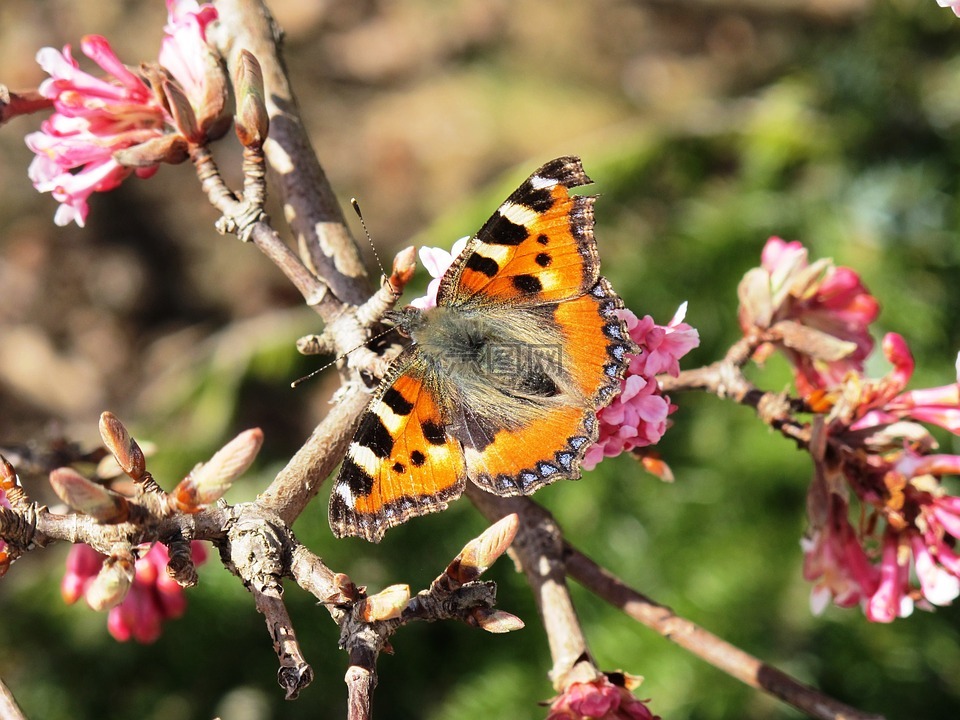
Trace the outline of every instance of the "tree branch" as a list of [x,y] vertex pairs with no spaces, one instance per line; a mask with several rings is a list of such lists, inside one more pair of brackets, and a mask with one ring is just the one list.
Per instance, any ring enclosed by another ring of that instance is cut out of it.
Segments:
[[352,305],[360,305],[370,294],[366,273],[357,248],[332,189],[304,128],[297,103],[287,77],[279,46],[280,32],[264,3],[257,0],[217,0],[223,30],[218,39],[221,52],[226,59],[231,73],[235,74],[241,50],[246,49],[256,57],[262,67],[270,125],[269,137],[264,144],[264,150],[283,204],[285,216],[297,238],[300,255],[313,273],[324,280],[337,298]]

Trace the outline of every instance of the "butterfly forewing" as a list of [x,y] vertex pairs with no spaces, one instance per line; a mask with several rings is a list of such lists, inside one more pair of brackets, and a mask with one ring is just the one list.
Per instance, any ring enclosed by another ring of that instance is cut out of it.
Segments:
[[599,275],[599,263],[593,231],[593,196],[570,196],[569,188],[591,183],[578,158],[564,157],[546,164],[525,181],[498,209],[467,246],[441,281],[437,304],[464,304],[472,301],[526,304],[561,301],[587,292]]

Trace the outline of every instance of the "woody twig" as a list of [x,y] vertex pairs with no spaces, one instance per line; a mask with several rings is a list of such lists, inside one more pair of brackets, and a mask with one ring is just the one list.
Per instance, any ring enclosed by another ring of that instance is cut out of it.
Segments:
[[556,690],[560,691],[573,682],[588,682],[598,678],[601,673],[591,659],[585,638],[566,583],[566,571],[564,566],[562,533],[550,513],[539,505],[524,498],[500,498],[469,484],[466,494],[487,518],[493,520],[506,514],[516,514],[519,518],[519,528],[513,551],[530,584],[546,631],[553,663],[550,676]]
[[501,519],[468,544],[428,588],[411,597],[408,585],[393,585],[374,595],[369,595],[343,574],[332,576],[313,554],[301,546],[293,550],[290,571],[297,582],[324,603],[341,628],[340,646],[348,652],[349,666],[344,678],[348,691],[348,720],[365,720],[371,716],[372,696],[377,683],[376,663],[380,652],[390,649],[389,638],[402,626],[413,621],[459,620],[493,633],[506,633],[523,627],[522,621],[509,613],[495,609],[496,589],[494,583],[479,582],[480,575],[509,547],[515,536],[518,524],[516,516],[510,515]]

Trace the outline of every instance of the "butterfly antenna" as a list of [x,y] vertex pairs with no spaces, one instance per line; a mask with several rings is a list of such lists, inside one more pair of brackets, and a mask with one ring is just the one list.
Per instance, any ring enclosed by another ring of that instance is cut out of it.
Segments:
[[304,382],[314,377],[323,371],[337,363],[351,353],[365,346],[367,343],[380,338],[391,332],[395,328],[389,327],[381,332],[373,336],[363,343],[343,353],[335,359],[320,367],[310,372],[310,373],[291,382],[291,388],[295,388]]
[[375,259],[383,278],[388,277],[385,271],[375,245],[366,225],[357,198],[351,198],[350,203],[358,217],[359,221],[371,248]]

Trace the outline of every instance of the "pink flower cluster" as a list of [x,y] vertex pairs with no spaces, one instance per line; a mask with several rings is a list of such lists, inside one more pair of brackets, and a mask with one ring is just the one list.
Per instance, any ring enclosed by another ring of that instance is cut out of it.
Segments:
[[808,397],[818,389],[833,386],[842,381],[848,372],[861,373],[865,359],[875,346],[867,326],[879,315],[879,305],[852,269],[833,265],[828,259],[808,263],[806,248],[798,242],[786,242],[777,237],[770,237],[762,251],[761,267],[748,271],[737,290],[740,298],[739,320],[745,335],[760,337],[763,341],[754,352],[754,359],[760,363],[775,349],[785,354],[793,368],[797,387],[803,397]]
[[[832,450],[818,461],[817,479],[811,491],[811,530],[805,542],[805,577],[816,582],[812,597],[814,611],[822,610],[831,597],[840,606],[862,605],[869,620],[885,623],[910,614],[915,606],[948,605],[960,595],[960,557],[955,549],[960,541],[960,497],[948,495],[941,482],[944,475],[960,475],[960,456],[935,453],[937,443],[921,422],[937,425],[960,435],[960,387],[957,383],[935,388],[906,391],[915,363],[903,338],[891,332],[883,339],[883,352],[894,367],[886,377],[875,381],[852,375],[838,392],[839,398],[828,416],[824,432]],[[854,527],[847,499],[851,492],[863,507],[862,520]]]
[[[39,192],[50,192],[60,204],[54,220],[60,226],[74,222],[83,227],[89,212],[88,200],[91,194],[111,190],[132,174],[145,178],[155,173],[159,163],[176,156],[166,138],[168,126],[178,127],[161,88],[152,88],[123,64],[103,36],[90,35],[81,39],[81,51],[107,74],[101,79],[81,70],[68,45],[61,52],[53,48],[42,48],[37,55],[37,61],[50,76],[38,89],[41,94],[52,101],[55,112],[42,124],[41,130],[26,136],[26,143],[36,156],[29,169],[29,177]],[[169,20],[161,50],[161,61],[196,108],[208,98],[209,50],[205,43],[205,27],[216,18],[216,10],[210,5],[199,6],[195,0],[168,0]],[[150,148],[150,152],[131,165],[121,164],[116,153],[135,147]]]
[[640,354],[631,355],[626,375],[621,382],[622,392],[606,407],[598,411],[599,437],[597,442],[587,450],[583,462],[584,469],[592,469],[605,457],[616,456],[623,452],[656,444],[667,430],[667,416],[677,409],[661,391],[656,376],[664,372],[674,376],[679,375],[679,359],[699,345],[699,332],[683,321],[686,308],[685,302],[666,326],[657,325],[649,315],[641,319],[629,310],[619,311],[631,338],[640,347]]
[[615,720],[659,720],[659,716],[654,716],[647,706],[645,701],[640,701],[624,686],[615,684],[605,675],[598,680],[591,682],[576,682],[567,687],[564,692],[552,702],[547,720],[585,720],[592,719]]
[[[166,571],[169,558],[166,547],[158,541],[136,562],[134,580],[124,600],[109,611],[107,628],[116,640],[123,642],[133,639],[145,644],[154,642],[160,637],[162,621],[180,617],[187,606],[182,587]],[[105,557],[86,544],[75,544],[68,555],[66,573],[61,584],[61,594],[69,605],[83,597],[100,571]],[[191,547],[194,564],[200,564],[206,560],[206,550],[200,542],[192,542]]]
[[823,423],[812,425],[811,449],[816,467],[808,501],[810,527],[804,542],[804,576],[814,584],[810,603],[815,613],[823,610],[831,600],[841,607],[861,605],[870,621],[885,622],[910,614],[915,606],[948,605],[960,595],[960,557],[955,549],[960,539],[960,498],[949,495],[941,484],[944,475],[960,474],[960,456],[934,453],[938,445],[923,423],[936,425],[960,435],[960,384],[906,391],[914,370],[914,360],[903,337],[892,333],[885,336],[881,348],[892,369],[883,379],[864,377],[862,367],[874,344],[868,329],[880,309],[855,272],[823,260],[809,263],[803,246],[771,237],[764,249],[761,267],[748,272],[739,287],[741,325],[746,336],[760,342],[754,357],[762,358],[776,347],[792,362],[797,387],[812,412],[823,413]]

